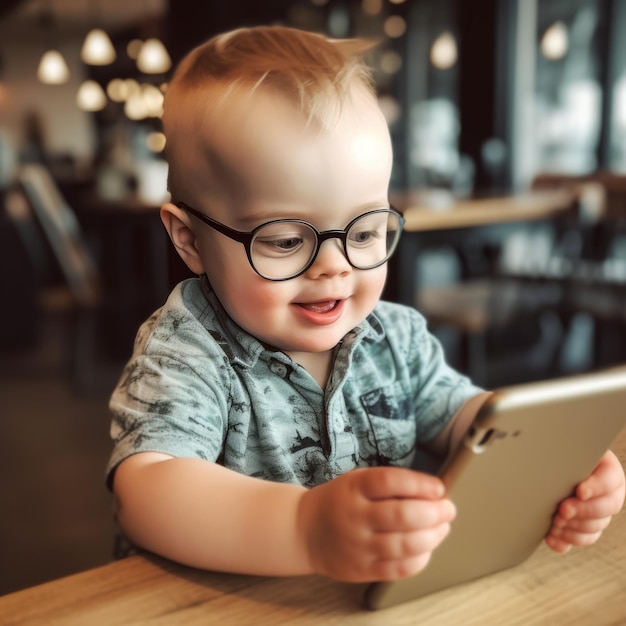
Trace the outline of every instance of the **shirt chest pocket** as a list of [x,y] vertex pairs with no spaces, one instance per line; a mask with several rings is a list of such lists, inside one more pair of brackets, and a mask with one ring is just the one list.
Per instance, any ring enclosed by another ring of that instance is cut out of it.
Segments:
[[377,458],[377,465],[408,465],[412,459],[416,441],[416,427],[413,408],[407,394],[402,389],[401,384],[396,384],[370,391],[360,396],[361,405],[365,412],[369,423],[369,441]]

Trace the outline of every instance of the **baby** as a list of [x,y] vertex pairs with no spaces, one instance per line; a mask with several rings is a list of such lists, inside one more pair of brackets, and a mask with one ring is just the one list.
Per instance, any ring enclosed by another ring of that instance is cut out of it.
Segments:
[[[449,530],[456,511],[438,477],[410,469],[418,459],[443,458],[454,449],[487,394],[446,365],[439,343],[427,332],[424,319],[412,308],[380,301],[389,259],[398,242],[404,221],[387,200],[393,158],[390,137],[362,57],[369,45],[356,40],[329,40],[319,35],[282,27],[258,27],[221,34],[191,52],[182,62],[166,94],[163,122],[167,140],[172,202],[162,206],[161,218],[180,257],[197,277],[183,282],[138,332],[133,355],[112,398],[114,449],[107,474],[117,502],[117,519],[125,536],[135,545],[189,565],[207,569],[261,575],[321,574],[347,581],[393,580],[420,572]],[[624,473],[616,457],[608,452],[592,475],[561,505],[546,542],[557,552],[594,542],[624,502]]]

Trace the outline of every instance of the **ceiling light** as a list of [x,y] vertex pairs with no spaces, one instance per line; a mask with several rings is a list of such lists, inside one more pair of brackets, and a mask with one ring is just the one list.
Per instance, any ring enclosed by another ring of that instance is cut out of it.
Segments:
[[55,29],[55,23],[53,14],[51,9],[51,5],[44,5],[39,16],[39,20],[43,31],[44,38],[46,42],[45,52],[42,56],[38,65],[37,74],[39,81],[45,84],[57,85],[66,83],[69,80],[70,74],[68,66],[63,56],[59,51],[56,43],[57,39]]
[[108,96],[112,101],[120,103],[125,101],[131,93],[131,90],[126,80],[119,78],[115,78],[110,80],[106,88],[106,92]]
[[393,51],[388,51],[383,53],[380,59],[380,66],[382,71],[387,74],[396,74],[401,70],[402,66],[402,58],[397,52]]
[[126,49],[127,54],[129,58],[136,61],[142,46],[143,46],[143,40],[135,38],[128,42]]
[[149,115],[145,102],[141,95],[141,91],[130,95],[127,99],[124,106],[124,113],[130,120],[139,121],[147,118]]
[[161,117],[163,110],[163,104],[164,98],[163,94],[158,87],[150,84],[143,84],[141,87],[141,96],[144,102],[145,110],[148,117]]
[[403,17],[394,15],[387,18],[384,22],[383,28],[387,36],[391,38],[400,38],[405,33],[406,29],[406,22]]
[[563,58],[567,53],[569,45],[568,34],[567,28],[563,22],[557,21],[547,29],[542,38],[540,46],[543,55],[546,59],[553,60],[558,60]]
[[161,132],[154,131],[148,134],[146,138],[146,144],[149,149],[153,152],[157,153],[161,153],[165,149],[166,141],[165,135]]
[[110,64],[114,62],[116,58],[116,52],[111,40],[105,31],[99,28],[93,28],[87,35],[84,41],[81,51],[81,59],[85,64],[101,66]]
[[163,43],[158,38],[150,38],[145,41],[140,50],[137,59],[137,66],[140,71],[147,74],[159,74],[167,72],[171,67],[172,63],[169,55]]
[[69,79],[69,69],[63,56],[57,49],[50,49],[44,53],[40,61],[37,71],[38,80],[45,84],[53,84],[57,85],[66,83]]
[[456,41],[451,32],[444,32],[437,37],[433,43],[430,52],[430,59],[433,66],[438,69],[443,70],[449,69],[456,64],[458,57],[458,50]]
[[85,80],[80,86],[77,95],[77,104],[82,110],[92,112],[99,111],[105,108],[106,104],[106,96],[101,86],[95,80]]

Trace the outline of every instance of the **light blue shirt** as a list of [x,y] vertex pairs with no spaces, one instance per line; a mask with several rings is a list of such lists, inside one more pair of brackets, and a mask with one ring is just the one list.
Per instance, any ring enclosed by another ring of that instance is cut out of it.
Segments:
[[284,353],[266,349],[259,341],[236,325],[228,316],[204,279],[190,279],[178,285],[163,306],[140,327],[132,356],[111,399],[113,451],[108,468],[109,480],[117,464],[137,452],[156,451],[174,456],[206,459],[247,475],[312,487],[357,467],[384,465],[412,466],[417,450],[435,438],[466,400],[482,391],[446,364],[440,344],[427,330],[423,317],[411,307],[381,302],[364,322],[346,335],[336,351],[332,372],[325,392],[306,370]]

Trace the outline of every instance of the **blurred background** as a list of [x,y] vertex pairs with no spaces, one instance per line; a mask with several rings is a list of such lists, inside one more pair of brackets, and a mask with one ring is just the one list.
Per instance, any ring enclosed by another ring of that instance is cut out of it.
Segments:
[[279,23],[340,37],[370,37],[380,41],[369,57],[396,152],[390,197],[411,224],[391,265],[387,297],[422,309],[454,365],[488,388],[621,364],[626,353],[626,2],[619,0],[282,0],[220,2],[216,0],[4,0],[0,8],[0,423],[0,594],[105,563],[112,555],[111,502],[102,479],[109,451],[107,399],[129,353],[138,324],[163,302],[172,286],[189,274],[171,251],[157,211],[167,196],[160,117],[163,96],[175,65],[191,49],[215,33],[240,26]]

